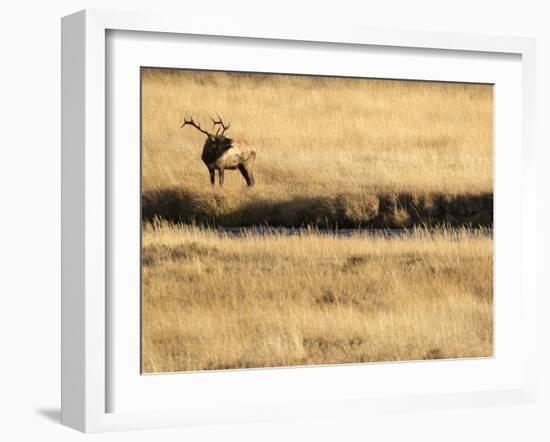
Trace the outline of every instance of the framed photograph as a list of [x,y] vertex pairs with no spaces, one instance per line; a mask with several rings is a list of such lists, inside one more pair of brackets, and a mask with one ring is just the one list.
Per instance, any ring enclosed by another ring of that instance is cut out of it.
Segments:
[[533,403],[535,399],[535,349],[534,220],[534,40],[522,38],[364,29],[328,25],[293,27],[245,22],[224,22],[93,10],[62,18],[62,423],[86,432],[435,409]]

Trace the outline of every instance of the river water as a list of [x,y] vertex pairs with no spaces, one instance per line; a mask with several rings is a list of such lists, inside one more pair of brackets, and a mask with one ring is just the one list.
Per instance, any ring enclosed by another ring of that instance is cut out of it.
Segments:
[[[276,227],[268,226],[255,226],[251,227],[218,227],[217,230],[220,234],[234,237],[253,236],[271,235],[294,236],[313,234],[344,237],[361,236],[372,238],[406,238],[415,235],[415,232],[422,232],[423,234],[434,235],[441,234],[442,229],[423,229],[419,230],[405,229],[323,229]],[[474,229],[458,228],[456,229],[445,229],[446,233],[459,235],[466,233],[475,236],[479,236],[492,237],[493,233],[492,229]]]

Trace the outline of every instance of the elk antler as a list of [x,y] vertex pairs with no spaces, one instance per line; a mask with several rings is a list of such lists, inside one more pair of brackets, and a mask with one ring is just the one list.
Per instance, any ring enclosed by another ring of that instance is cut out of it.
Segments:
[[[222,128],[218,128],[216,134],[218,136],[223,136],[226,130],[228,130],[230,126],[230,123],[228,123],[226,127],[226,124],[225,126],[219,114],[217,114],[218,119],[217,121],[212,118],[211,119],[215,128],[216,125],[220,125],[221,127]],[[224,129],[221,132],[220,134],[220,129]]]
[[195,123],[192,118],[188,120],[184,118],[184,122],[181,127],[182,128],[187,125],[190,125],[194,127],[201,132],[206,135],[210,138],[213,138],[214,136],[201,128],[199,124]]

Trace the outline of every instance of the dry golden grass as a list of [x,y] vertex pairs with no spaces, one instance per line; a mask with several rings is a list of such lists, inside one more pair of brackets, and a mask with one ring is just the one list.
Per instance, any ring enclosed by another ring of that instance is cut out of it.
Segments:
[[361,362],[491,356],[492,352],[492,238],[481,233],[444,231],[434,234],[419,230],[406,239],[378,239],[355,236],[347,238],[310,233],[299,236],[269,235],[237,238],[222,236],[211,230],[191,226],[158,223],[144,225],[143,236],[142,356],[144,372],[154,372]]
[[[267,225],[334,227],[410,227],[418,224],[492,226],[492,86],[441,83],[219,73],[144,69],[142,73],[142,185],[143,191],[142,308],[142,371],[149,372],[488,356],[492,354],[492,238],[482,233],[442,230],[433,235],[421,230],[404,239],[326,236],[314,231],[302,236],[269,235],[234,238],[192,225],[148,221],[158,218],[205,225]],[[232,124],[227,136],[245,139],[257,147],[256,187],[247,189],[239,172],[228,172],[223,190],[210,188],[207,169],[200,158],[205,136],[191,128],[179,129],[183,118],[191,116],[210,127],[209,117],[218,113]]]
[[[491,193],[493,186],[492,119],[493,86],[443,83],[202,72],[144,69],[142,73],[142,126],[143,188],[145,192],[168,188],[188,189],[198,193],[211,192],[207,170],[200,158],[204,136],[192,128],[179,129],[184,117],[192,116],[210,127],[210,117],[218,113],[232,124],[227,135],[247,140],[257,147],[257,187],[247,191],[253,198],[279,202],[295,196],[334,196],[342,192],[355,194],[388,192],[441,193],[449,195]],[[244,191],[244,181],[237,171],[226,173],[224,196],[238,198]]]

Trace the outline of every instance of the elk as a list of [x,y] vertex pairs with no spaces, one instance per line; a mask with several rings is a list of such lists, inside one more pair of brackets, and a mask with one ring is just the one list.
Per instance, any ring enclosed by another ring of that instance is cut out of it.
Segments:
[[223,186],[225,170],[233,170],[238,169],[243,176],[248,186],[254,186],[253,168],[256,155],[256,150],[245,141],[231,139],[225,136],[225,132],[229,129],[230,123],[225,124],[218,114],[218,120],[212,119],[213,125],[216,130],[215,134],[201,128],[200,124],[195,123],[193,119],[184,119],[181,129],[187,125],[194,127],[202,133],[207,136],[202,152],[201,159],[206,165],[209,171],[211,184],[215,186],[215,171],[218,170],[220,187]]

